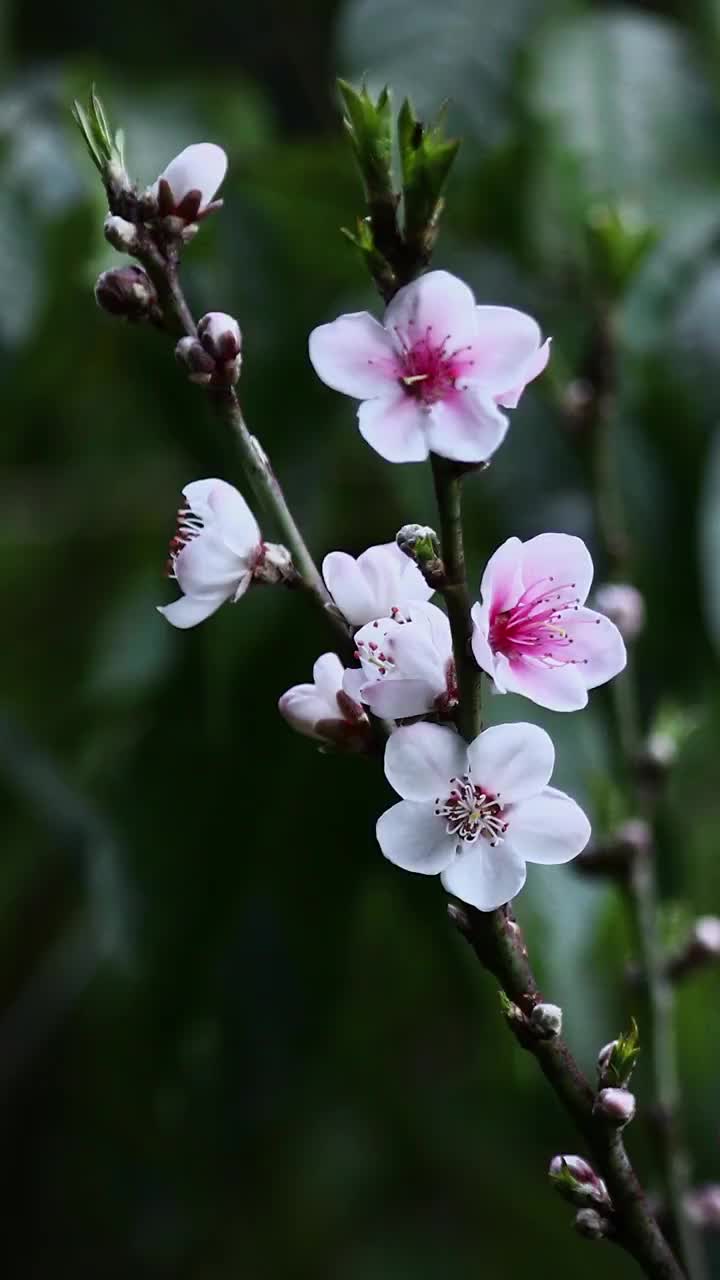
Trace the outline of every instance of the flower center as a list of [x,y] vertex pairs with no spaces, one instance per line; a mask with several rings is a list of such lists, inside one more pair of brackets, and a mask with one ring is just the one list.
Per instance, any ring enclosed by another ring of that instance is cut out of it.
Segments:
[[447,833],[456,836],[465,843],[473,843],[481,835],[494,847],[501,842],[508,828],[508,824],[504,819],[504,812],[497,796],[474,784],[468,775],[450,778],[451,791],[444,801],[437,797],[435,803],[435,814],[445,820]]
[[526,589],[517,602],[509,610],[495,612],[490,620],[489,641],[492,651],[501,653],[511,660],[529,656],[548,667],[582,663],[588,660],[575,658],[572,653],[573,639],[566,628],[567,616],[577,612],[580,602],[578,597],[568,597],[567,592],[575,590],[575,583],[557,584],[551,576],[539,580]]
[[456,388],[457,380],[473,362],[465,354],[470,348],[464,347],[449,351],[450,335],[445,336],[440,342],[433,334],[432,326],[427,326],[423,335],[406,340],[395,330],[400,346],[398,377],[401,385],[407,395],[428,406],[444,398]]
[[201,518],[185,506],[179,508],[177,512],[176,531],[169,544],[169,554],[166,571],[168,578],[175,578],[175,565],[178,555],[187,544],[202,531],[204,526]]

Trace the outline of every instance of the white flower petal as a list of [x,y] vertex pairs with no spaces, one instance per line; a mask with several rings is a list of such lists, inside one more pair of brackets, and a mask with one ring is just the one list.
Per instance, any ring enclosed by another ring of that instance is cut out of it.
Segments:
[[179,585],[186,595],[225,594],[229,599],[247,573],[243,559],[230,549],[222,539],[205,529],[184,546],[175,559],[174,570]]
[[499,798],[502,805],[511,804],[540,792],[549,781],[553,770],[555,754],[551,739],[545,731],[529,723],[495,725],[481,733],[468,747],[468,756],[474,782]]
[[385,608],[375,613],[376,602],[369,582],[358,561],[345,552],[336,551],[328,554],[323,561],[322,572],[325,583],[337,606],[348,621],[355,626],[360,626],[377,618],[384,617],[387,611]]
[[235,487],[219,479],[207,495],[207,503],[217,523],[218,530],[229,547],[240,556],[246,557],[256,550],[261,541],[260,529],[246,501]]
[[435,815],[432,805],[402,801],[385,812],[378,821],[376,829],[377,840],[385,857],[396,865],[406,870],[429,875],[437,874],[447,867],[453,856],[454,839],[447,834],[444,822]]
[[530,357],[523,369],[521,378],[512,388],[496,397],[497,402],[505,408],[512,409],[516,408],[526,386],[543,372],[548,363],[551,347],[551,340],[547,339],[543,345]]
[[489,396],[484,397],[471,387],[466,389],[452,392],[431,406],[428,417],[427,439],[431,451],[440,456],[463,462],[478,462],[488,460],[502,442],[508,429],[508,420]]
[[427,411],[411,396],[401,389],[392,395],[367,400],[360,405],[358,412],[358,424],[361,435],[376,452],[387,461],[395,463],[423,461],[428,457],[429,449],[425,432],[427,424]]
[[476,307],[473,293],[463,281],[445,271],[438,270],[429,272],[398,291],[386,310],[384,324],[387,330],[398,334],[403,343],[410,346],[427,335],[431,342],[440,345],[445,338],[449,338],[448,347],[458,348],[473,341],[477,333]]
[[224,178],[227,170],[227,156],[221,147],[211,143],[200,143],[188,146],[171,161],[159,177],[168,181],[177,205],[192,190],[200,190],[202,197],[202,209],[212,201]]
[[563,621],[568,634],[573,640],[573,655],[580,664],[579,673],[586,687],[593,688],[606,682],[623,670],[627,662],[627,655],[624,641],[616,625],[604,615],[587,608],[580,608],[575,612],[565,616]]
[[471,614],[473,626],[471,643],[473,654],[478,665],[489,675],[493,677],[495,670],[495,659],[488,641],[489,627],[488,610],[486,606],[477,603],[472,607]]
[[337,703],[337,694],[343,687],[344,669],[339,657],[334,652],[328,652],[317,659],[313,667],[313,679],[319,695],[326,702],[326,712],[339,717],[339,711]]
[[370,587],[376,608],[380,607],[380,611],[372,615],[375,619],[389,616],[391,609],[415,601],[428,601],[434,590],[427,584],[416,564],[400,550],[396,542],[370,547],[358,557],[357,564]]
[[561,533],[543,533],[522,544],[521,561],[521,573],[526,588],[543,581],[547,582],[548,589],[562,590],[563,599],[577,598],[580,604],[584,603],[591,587],[593,575],[593,562],[587,547],[581,538]]
[[439,796],[444,799],[451,789],[449,783],[451,778],[467,773],[467,747],[465,742],[453,729],[426,723],[399,728],[387,742],[384,760],[385,774],[392,787],[403,799],[415,801],[432,800]]
[[585,814],[575,801],[562,792],[547,786],[543,791],[513,806],[507,816],[508,828],[504,843],[515,851],[525,861],[549,865],[565,863],[577,856],[587,845],[591,832],[590,824]]
[[442,872],[441,880],[446,890],[470,905],[482,911],[492,911],[510,901],[523,887],[526,877],[525,863],[504,842],[492,847],[486,839],[480,838],[472,846],[461,849],[458,855],[448,868]]
[[315,328],[309,337],[309,356],[316,373],[327,386],[360,400],[392,394],[396,388],[399,375],[396,352],[392,339],[380,323],[367,312],[345,314],[334,321]]
[[227,600],[227,594],[206,594],[200,597],[191,595],[184,595],[177,600],[166,606],[157,606],[157,610],[174,626],[179,629],[187,629],[193,627],[214,613]]
[[387,677],[376,681],[363,683],[359,699],[372,709],[378,716],[393,719],[401,719],[424,714],[434,709],[434,703],[437,696],[437,690],[420,678],[408,678]]

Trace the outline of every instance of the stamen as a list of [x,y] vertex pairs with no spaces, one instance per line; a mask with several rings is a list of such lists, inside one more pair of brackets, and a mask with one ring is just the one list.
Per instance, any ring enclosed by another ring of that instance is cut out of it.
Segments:
[[472,782],[469,774],[462,777],[450,779],[451,790],[444,802],[438,797],[435,802],[435,815],[445,819],[447,833],[467,844],[474,843],[481,835],[494,847],[502,840],[508,828],[498,798]]

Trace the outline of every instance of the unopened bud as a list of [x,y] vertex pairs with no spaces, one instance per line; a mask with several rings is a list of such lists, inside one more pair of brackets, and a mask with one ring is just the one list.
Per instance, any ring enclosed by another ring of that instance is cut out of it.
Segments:
[[699,917],[694,923],[690,935],[685,943],[668,961],[667,970],[669,975],[674,978],[679,978],[720,959],[720,918],[713,916]]
[[211,312],[202,317],[198,325],[198,338],[204,350],[213,358],[216,367],[214,381],[231,385],[238,381],[241,364],[241,332],[237,321],[227,313]]
[[598,1054],[597,1061],[597,1069],[600,1076],[604,1075],[608,1068],[614,1052],[618,1044],[618,1040],[613,1040],[602,1047]]
[[687,1194],[685,1200],[685,1208],[688,1218],[698,1226],[716,1230],[720,1228],[720,1184],[707,1184],[690,1190]]
[[204,349],[196,338],[187,335],[179,340],[174,351],[178,362],[186,368],[190,380],[200,385],[208,385],[212,382],[217,362]]
[[705,916],[697,919],[693,929],[693,938],[696,945],[705,953],[708,958],[720,958],[720,918],[715,916]]
[[652,828],[646,820],[639,818],[630,818],[618,826],[614,833],[614,838],[632,854],[647,854],[652,846]]
[[403,553],[416,563],[428,583],[434,586],[440,584],[445,575],[445,568],[440,555],[440,545],[437,533],[430,527],[417,524],[407,524],[400,529],[396,536],[396,543]]
[[283,545],[265,542],[263,546],[263,553],[255,565],[253,572],[253,580],[261,583],[273,585],[280,583],[291,584],[297,580],[297,574],[294,567],[291,554]]
[[561,1034],[562,1026],[562,1010],[559,1006],[548,1003],[540,1003],[534,1007],[530,1016],[530,1027],[538,1038],[554,1038]]
[[139,320],[148,318],[157,306],[158,300],[154,286],[146,273],[141,267],[131,264],[103,272],[99,277],[95,286],[95,297],[99,306],[111,315],[124,317],[130,320]]
[[639,1033],[636,1020],[632,1018],[629,1030],[603,1047],[598,1054],[597,1065],[600,1091],[625,1090],[634,1070],[640,1051]]
[[643,597],[637,589],[629,584],[621,583],[607,583],[600,586],[595,593],[595,607],[614,622],[624,639],[630,641],[634,640],[642,630],[645,619],[645,606]]
[[605,1183],[584,1159],[575,1155],[557,1155],[551,1161],[548,1172],[551,1180],[559,1194],[580,1208],[596,1205],[610,1206],[610,1200]]
[[591,1240],[598,1240],[606,1237],[612,1233],[612,1225],[609,1219],[600,1214],[597,1210],[590,1208],[580,1209],[575,1218],[574,1223],[576,1231],[585,1238]]
[[107,214],[104,223],[104,234],[107,241],[118,251],[130,254],[134,253],[138,246],[138,236],[137,227],[132,223],[117,215]]
[[624,1088],[608,1087],[601,1090],[596,1096],[593,1106],[593,1114],[607,1121],[613,1128],[622,1128],[633,1119],[636,1111],[636,1100],[633,1094]]

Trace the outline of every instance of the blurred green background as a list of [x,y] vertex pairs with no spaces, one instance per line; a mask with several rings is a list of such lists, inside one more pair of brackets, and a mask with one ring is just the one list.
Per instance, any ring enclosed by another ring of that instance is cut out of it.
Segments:
[[[649,725],[659,706],[689,708],[696,726],[681,749],[663,814],[659,872],[670,913],[720,910],[718,746],[720,726],[720,5],[714,0],[609,7],[566,0],[268,0],[64,5],[40,10],[19,0],[0,7],[0,364],[2,383],[0,574],[4,592],[0,702],[0,1253],[6,1275],[96,1277],[418,1280],[637,1273],[624,1256],[580,1241],[544,1174],[552,1154],[578,1149],[569,1121],[501,1024],[497,993],[447,923],[440,884],[394,870],[374,846],[374,820],[391,797],[375,764],[319,755],[276,716],[277,695],[308,675],[330,638],[303,599],[266,588],[189,633],[175,633],[153,609],[174,595],[162,571],[181,485],[211,474],[242,484],[232,441],[178,371],[165,338],[98,313],[91,292],[97,272],[119,260],[102,240],[103,194],[69,118],[70,101],[94,80],[126,138],[131,173],[146,183],[189,141],[216,140],[231,156],[224,206],[187,250],[183,279],[196,314],[218,308],[238,315],[246,342],[241,394],[251,429],[263,439],[317,555],[388,540],[405,521],[434,522],[427,469],[385,465],[358,437],[352,403],[319,384],[305,356],[308,330],[339,312],[377,306],[358,259],[337,231],[362,209],[333,94],[335,72],[410,93],[422,112],[451,97],[450,125],[465,138],[434,263],[465,276],[481,300],[527,308],[554,337],[553,370],[527,393],[494,465],[465,486],[473,580],[500,539],[556,528],[586,536],[604,573],[588,486],[587,442],[568,412],[568,386],[587,373],[594,314],[606,283],[585,229],[614,208],[629,227],[648,222],[656,237],[619,301],[619,399],[610,442],[613,481],[628,513],[634,573],[650,613],[637,655],[643,713]],[[630,943],[616,892],[566,869],[534,869],[517,905],[549,996],[564,1006],[568,1039],[586,1067],[638,1006],[622,980]],[[681,1068],[698,1175],[720,1181],[717,978],[709,972],[684,986],[680,999]],[[493,700],[495,719],[541,719],[558,745],[557,781],[592,809],[601,832],[617,772],[605,690],[586,713],[562,717],[510,698]],[[650,1183],[651,1146],[638,1119],[629,1146]]]

